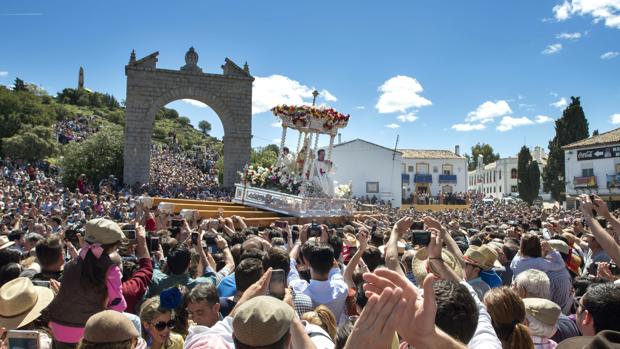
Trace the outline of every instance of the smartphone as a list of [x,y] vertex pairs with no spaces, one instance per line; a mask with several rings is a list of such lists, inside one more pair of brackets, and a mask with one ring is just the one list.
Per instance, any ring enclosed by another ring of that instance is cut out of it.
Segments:
[[191,235],[191,240],[193,245],[197,245],[198,244],[199,234],[196,232],[192,232]]
[[274,223],[275,227],[282,228],[286,228],[288,226],[288,222],[286,221],[277,221]]
[[411,240],[412,245],[428,246],[430,242],[431,235],[431,231],[419,230],[412,230],[411,233]]
[[276,269],[272,271],[269,287],[269,294],[274,297],[282,300],[284,298],[286,286],[286,278],[285,271],[281,269]]
[[136,225],[134,224],[126,224],[124,225],[122,230],[125,231],[125,230],[127,231],[131,231],[131,230],[135,231],[136,229]]
[[9,349],[39,349],[39,337],[40,335],[38,331],[28,330],[11,330],[7,332],[8,346]]
[[134,230],[124,230],[123,228],[123,232],[126,238],[130,240],[135,240],[136,238],[136,231]]
[[312,223],[308,231],[308,236],[311,237],[317,237],[321,236],[322,231],[321,230],[321,226],[316,223]]
[[412,224],[410,229],[413,230],[422,230],[424,229],[424,225],[423,221],[414,221]]
[[34,286],[38,286],[48,288],[50,287],[50,281],[42,280],[32,280],[32,282]]
[[149,240],[149,247],[151,251],[155,251],[159,250],[159,246],[160,238],[158,237],[151,237]]
[[619,275],[620,273],[620,268],[615,264],[610,264],[609,266],[610,270],[613,275]]
[[174,219],[172,220],[171,221],[171,227],[175,228],[179,228],[182,227],[183,224],[183,220],[179,219]]

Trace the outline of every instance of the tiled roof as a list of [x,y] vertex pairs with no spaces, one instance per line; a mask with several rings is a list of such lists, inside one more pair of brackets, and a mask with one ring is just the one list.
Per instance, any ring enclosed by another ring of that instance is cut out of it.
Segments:
[[613,130],[579,141],[563,146],[562,149],[571,149],[588,147],[600,145],[606,145],[616,143],[620,143],[620,128],[618,128]]
[[[352,143],[357,142],[363,142],[373,146],[381,148],[391,152],[394,152],[395,150],[367,141],[362,139],[357,138],[352,140],[335,144],[334,143],[334,147],[338,147]],[[402,153],[398,150],[396,150],[396,153]]]
[[456,155],[453,151],[445,150],[428,150],[406,149],[399,149],[399,151],[403,153],[403,158],[428,159],[466,159],[462,156]]

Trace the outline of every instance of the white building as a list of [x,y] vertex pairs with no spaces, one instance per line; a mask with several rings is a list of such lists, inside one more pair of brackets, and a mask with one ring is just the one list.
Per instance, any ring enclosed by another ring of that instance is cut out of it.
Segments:
[[467,159],[459,154],[459,146],[455,146],[455,151],[443,150],[429,150],[399,149],[402,154],[402,166],[401,164],[403,198],[410,199],[415,192],[420,193],[427,193],[433,196],[437,196],[440,192],[447,193],[452,193],[465,192],[467,189]]
[[[509,157],[500,159],[487,165],[483,165],[482,155],[479,155],[478,162],[478,169],[468,172],[468,190],[474,191],[485,194],[486,197],[501,198],[507,196],[518,196],[518,157]],[[543,192],[542,185],[542,173],[548,157],[543,148],[537,146],[531,151],[532,159],[538,162],[541,175],[540,182],[541,184],[539,194],[543,199],[548,199],[549,195]]]
[[581,194],[596,194],[602,197],[612,209],[620,207],[620,128],[567,145],[563,147],[565,159],[565,189],[567,201],[567,207],[575,207],[576,197]]
[[402,153],[361,139],[357,139],[334,145],[332,153],[332,160],[336,168],[335,181],[339,184],[346,184],[351,183],[352,195],[358,197],[375,197],[380,200],[391,201],[394,207],[400,207],[402,201],[401,182]]

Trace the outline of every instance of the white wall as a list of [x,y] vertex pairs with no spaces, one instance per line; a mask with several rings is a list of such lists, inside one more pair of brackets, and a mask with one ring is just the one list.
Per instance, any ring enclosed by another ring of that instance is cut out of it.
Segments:
[[[430,186],[431,195],[437,196],[443,185],[451,185],[453,189],[453,193],[463,192],[467,191],[467,161],[465,158],[457,159],[423,159],[403,158],[402,161],[405,167],[404,169],[406,174],[409,174],[409,185],[405,193],[407,197],[411,196],[415,189],[414,176],[416,172],[416,163],[424,163],[429,164],[429,172],[432,176],[432,182]],[[439,175],[442,174],[442,165],[451,164],[453,169],[453,173],[457,178],[457,183],[439,183]],[[409,166],[413,166],[413,171],[409,173]],[[437,172],[433,172],[435,167],[437,168]],[[400,170],[402,172],[402,165]]]
[[[592,160],[577,161],[577,153],[578,149],[565,150],[565,171],[566,191],[567,195],[574,196],[583,193],[595,193],[603,195],[607,195],[612,194],[616,195],[620,194],[620,189],[607,189],[607,175],[616,174],[615,165],[620,162],[620,158],[608,158]],[[573,185],[574,177],[582,177],[582,168],[592,168],[597,182],[598,188],[581,188],[575,189]],[[616,144],[612,147],[620,146],[620,144]],[[590,148],[582,148],[581,150],[586,150]],[[595,146],[594,148],[601,148]]]
[[[371,199],[374,194],[378,199],[391,200],[394,207],[400,207],[402,202],[401,181],[401,163],[402,159],[400,153],[396,153],[393,160],[394,152],[385,148],[359,140],[355,140],[350,142],[337,145],[333,148],[332,160],[336,169],[335,180],[340,184],[348,184],[350,181],[352,185],[352,194],[359,197],[368,195]],[[366,193],[366,182],[379,182],[379,193]]]

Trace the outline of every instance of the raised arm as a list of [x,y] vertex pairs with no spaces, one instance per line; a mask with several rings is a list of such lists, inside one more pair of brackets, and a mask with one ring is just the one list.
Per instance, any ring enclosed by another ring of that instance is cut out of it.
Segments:
[[411,226],[413,222],[413,218],[406,216],[395,223],[385,248],[385,260],[386,266],[391,270],[395,270],[399,275],[406,276],[400,265],[400,262],[398,254],[398,248],[397,244],[403,235],[404,236]]
[[357,236],[357,241],[359,242],[359,246],[346,267],[343,276],[344,280],[349,288],[355,288],[355,284],[353,280],[353,275],[360,261],[367,246],[368,237],[368,233],[364,230],[360,230]]
[[596,240],[601,247],[610,257],[615,263],[620,263],[620,246],[615,241],[613,237],[605,231],[605,230],[592,215],[592,209],[594,209],[594,205],[586,195],[582,195],[580,198],[582,212],[590,229]]

